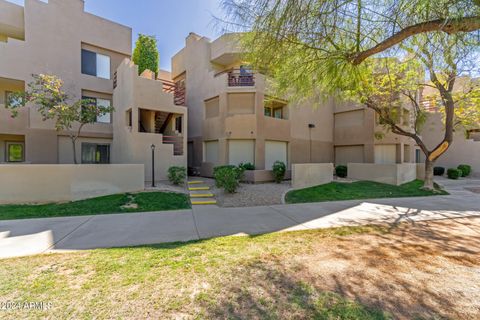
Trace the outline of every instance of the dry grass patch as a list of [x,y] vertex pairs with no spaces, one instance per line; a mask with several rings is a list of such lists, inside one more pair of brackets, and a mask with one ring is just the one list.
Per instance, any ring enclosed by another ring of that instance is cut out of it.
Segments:
[[14,301],[50,301],[55,305],[51,311],[2,311],[1,317],[15,319],[28,317],[77,318],[115,318],[210,319],[214,318],[283,319],[313,318],[320,319],[438,319],[442,318],[471,319],[480,318],[480,218],[473,218],[399,225],[394,227],[352,227],[324,230],[295,232],[249,237],[230,237],[201,241],[129,248],[109,249],[4,260],[0,266],[0,295]]

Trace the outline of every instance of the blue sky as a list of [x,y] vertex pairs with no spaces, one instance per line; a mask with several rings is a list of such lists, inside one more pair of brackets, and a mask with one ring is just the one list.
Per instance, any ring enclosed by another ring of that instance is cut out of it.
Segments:
[[[179,50],[184,46],[185,37],[191,32],[206,36],[213,39],[217,37],[220,32],[215,26],[213,16],[221,17],[220,0],[85,0],[85,11],[128,26],[133,29],[133,43],[136,40],[138,33],[153,35],[157,37],[160,56],[160,68],[170,70],[170,58]],[[23,5],[24,0],[7,0],[11,2]]]

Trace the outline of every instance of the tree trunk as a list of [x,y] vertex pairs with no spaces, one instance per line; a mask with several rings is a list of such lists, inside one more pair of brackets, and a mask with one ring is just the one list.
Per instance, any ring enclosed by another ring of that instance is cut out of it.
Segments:
[[434,177],[433,171],[434,165],[434,161],[429,160],[427,155],[427,159],[425,161],[425,171],[424,184],[423,189],[430,190],[434,190],[434,186],[433,175]]
[[77,163],[76,150],[76,139],[72,139],[73,155],[74,164],[79,164]]

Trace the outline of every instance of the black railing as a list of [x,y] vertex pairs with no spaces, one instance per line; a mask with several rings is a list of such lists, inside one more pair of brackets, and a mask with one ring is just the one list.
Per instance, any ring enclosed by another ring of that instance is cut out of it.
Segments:
[[250,87],[255,86],[255,80],[254,75],[250,70],[238,69],[234,69],[229,71],[228,72],[228,86],[233,87],[245,86]]

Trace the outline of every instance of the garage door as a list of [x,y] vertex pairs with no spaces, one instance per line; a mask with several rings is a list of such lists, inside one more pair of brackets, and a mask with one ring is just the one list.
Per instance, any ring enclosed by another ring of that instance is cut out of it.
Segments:
[[375,163],[380,164],[395,164],[396,162],[396,145],[376,145],[375,148]]
[[265,169],[267,170],[271,170],[273,165],[275,161],[281,161],[287,164],[287,142],[273,141],[265,141]]
[[229,140],[228,147],[229,145],[229,164],[233,165],[237,165],[241,163],[250,163],[254,164],[255,160],[254,159],[254,151],[255,145],[254,140]]
[[335,147],[335,165],[346,165],[349,163],[364,163],[364,145],[359,145],[357,146],[341,146]]
[[204,157],[204,162],[215,164],[218,164],[218,140],[216,141],[206,141],[204,144],[205,148]]

